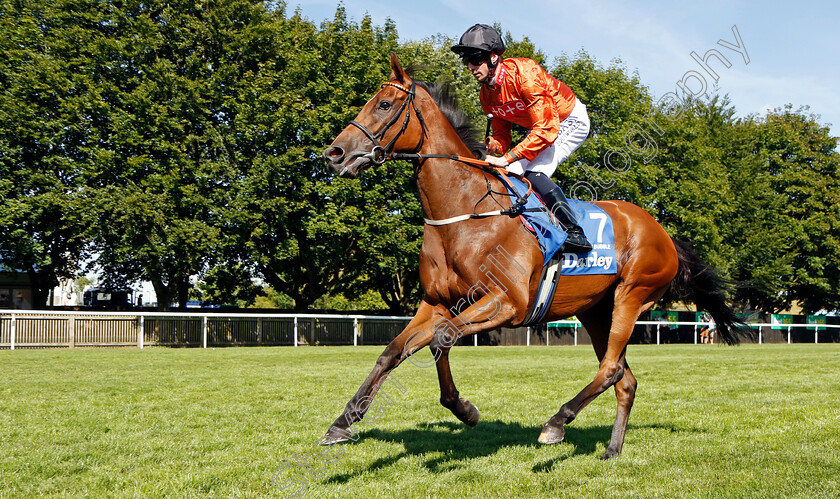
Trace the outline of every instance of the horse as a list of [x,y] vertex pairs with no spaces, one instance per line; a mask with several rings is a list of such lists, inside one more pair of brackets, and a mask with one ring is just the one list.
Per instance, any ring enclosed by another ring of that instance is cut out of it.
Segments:
[[[477,425],[481,413],[470,400],[460,397],[450,370],[448,353],[457,338],[522,324],[536,295],[544,260],[531,235],[519,229],[518,217],[505,215],[514,203],[512,197],[494,195],[505,191],[500,179],[487,173],[482,146],[457,104],[431,86],[411,77],[392,52],[390,78],[322,154],[330,169],[341,177],[356,178],[363,170],[391,159],[410,159],[413,163],[425,224],[418,266],[424,297],[408,326],[388,344],[365,381],[320,441],[325,446],[350,440],[352,424],[362,419],[389,373],[423,347],[428,346],[434,358],[440,386],[440,402],[468,427]],[[696,255],[689,245],[670,237],[648,212],[631,203],[614,200],[596,202],[614,221],[617,274],[609,275],[561,276],[544,322],[576,316],[588,332],[600,366],[593,380],[547,420],[537,440],[550,445],[564,440],[565,428],[591,401],[612,386],[616,389],[617,409],[611,437],[602,460],[620,455],[622,448],[638,382],[626,361],[626,348],[637,318],[666,295],[691,299],[715,318],[720,336],[729,344],[738,343],[738,330],[742,324],[724,299],[728,283]],[[469,215],[496,209],[499,216],[478,217]],[[449,219],[458,222],[437,224],[432,221]]]

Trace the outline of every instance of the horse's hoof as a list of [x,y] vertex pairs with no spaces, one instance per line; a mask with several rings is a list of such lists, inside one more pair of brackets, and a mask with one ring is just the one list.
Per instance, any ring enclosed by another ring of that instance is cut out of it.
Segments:
[[467,425],[473,427],[477,425],[480,419],[480,412],[477,407],[468,400],[461,397],[460,401],[463,406],[465,410],[463,416],[459,416],[459,419]]
[[600,459],[602,460],[606,460],[617,457],[620,455],[620,451],[611,450],[609,447],[601,457]]
[[348,435],[350,430],[342,429],[332,426],[328,431],[324,437],[319,440],[319,444],[323,446],[327,446],[336,444],[344,442],[350,439]]
[[553,444],[558,443],[563,441],[565,436],[565,430],[563,425],[559,426],[555,426],[548,424],[546,424],[541,433],[538,439],[538,442],[544,444]]

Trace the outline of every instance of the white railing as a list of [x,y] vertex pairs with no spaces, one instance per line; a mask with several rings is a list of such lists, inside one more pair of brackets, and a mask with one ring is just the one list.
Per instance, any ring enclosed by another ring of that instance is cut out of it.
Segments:
[[[840,329],[840,325],[822,324],[789,324],[767,323],[749,323],[750,328],[758,329],[757,340],[759,344],[763,344],[763,329],[768,328],[775,330],[786,331],[787,340],[787,344],[792,344],[792,332],[794,328],[807,330],[814,329],[814,343],[819,344],[818,334],[820,330],[835,329]],[[660,336],[662,327],[670,328],[672,326],[689,325],[694,326],[694,344],[698,344],[698,331],[709,323],[705,322],[695,322],[677,321],[673,322],[653,321],[637,321],[636,325],[656,325],[657,340],[656,345],[660,344],[661,339]]]
[[359,345],[363,339],[362,331],[365,326],[373,331],[367,336],[378,341],[383,334],[403,329],[412,317],[326,314],[206,313],[184,312],[116,312],[81,311],[21,310],[0,312],[0,347],[16,348],[21,347],[136,346],[141,349],[151,345],[199,345],[203,348],[213,345],[251,345],[348,344]]
[[[814,343],[818,345],[819,341],[818,334],[820,330],[832,329],[840,329],[840,325],[822,324],[787,324],[765,323],[748,323],[750,327],[758,330],[757,338],[758,344],[763,344],[764,334],[762,329],[768,327],[772,330],[786,330],[787,340],[787,344],[792,344],[792,332],[794,328],[814,329]],[[666,328],[670,329],[680,326],[694,326],[693,344],[698,344],[698,333],[704,327],[708,325],[708,322],[681,321],[636,321],[635,325],[647,325],[656,326],[656,344],[661,345],[661,329]],[[553,321],[549,324],[555,324],[574,328],[574,345],[578,346],[578,328],[583,327],[580,322],[572,320]],[[550,337],[547,334],[546,339]]]
[[[0,347],[13,349],[21,347],[134,346],[141,348],[153,345],[200,345],[203,349],[209,346],[266,345],[287,345],[291,346],[329,344],[334,345],[385,344],[403,329],[412,318],[407,316],[378,316],[347,314],[304,314],[152,312],[36,311],[0,311]],[[840,325],[822,324],[778,324],[754,323],[749,325],[758,330],[757,339],[759,344],[765,342],[765,328],[786,332],[787,343],[791,344],[794,330],[813,330],[814,343],[819,343],[820,332],[840,329]],[[693,343],[698,344],[699,331],[708,324],[704,322],[689,322],[637,321],[636,325],[655,326],[656,344],[662,344],[664,328],[671,329],[681,326],[693,326]],[[573,344],[578,345],[581,323],[574,320],[552,322],[544,337],[545,345],[551,345],[551,328],[556,327],[572,328],[573,332]],[[531,346],[531,328],[524,328],[526,346]],[[478,346],[478,335],[473,335],[473,345]]]

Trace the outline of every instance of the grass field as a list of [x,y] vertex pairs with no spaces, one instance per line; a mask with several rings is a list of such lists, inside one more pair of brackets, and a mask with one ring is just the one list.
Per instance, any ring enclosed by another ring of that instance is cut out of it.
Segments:
[[[640,383],[622,457],[608,461],[599,461],[610,434],[616,404],[612,390],[599,397],[568,427],[566,442],[548,447],[535,442],[544,421],[589,381],[598,367],[590,347],[457,347],[450,358],[459,390],[482,410],[482,421],[474,428],[463,427],[439,402],[436,372],[407,362],[393,373],[397,384],[384,385],[393,405],[381,398],[378,421],[358,424],[359,440],[330,450],[333,462],[315,461],[316,443],[369,372],[382,347],[68,350],[0,350],[0,497],[58,496],[79,497],[286,497],[306,483],[306,497],[840,497],[840,344],[724,347],[713,345],[630,346],[627,358]],[[293,485],[280,492],[272,483]]]

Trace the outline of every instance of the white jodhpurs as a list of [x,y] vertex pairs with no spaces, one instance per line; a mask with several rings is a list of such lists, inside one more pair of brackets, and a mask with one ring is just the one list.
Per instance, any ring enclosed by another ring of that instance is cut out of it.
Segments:
[[550,178],[559,164],[569,158],[572,153],[580,147],[588,136],[590,129],[590,122],[586,107],[578,98],[570,115],[561,123],[558,136],[554,143],[539,154],[532,160],[520,159],[508,165],[506,170],[521,175],[526,171],[534,171],[542,173]]

